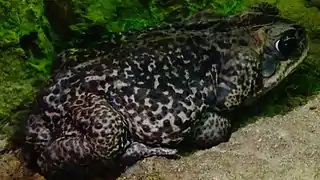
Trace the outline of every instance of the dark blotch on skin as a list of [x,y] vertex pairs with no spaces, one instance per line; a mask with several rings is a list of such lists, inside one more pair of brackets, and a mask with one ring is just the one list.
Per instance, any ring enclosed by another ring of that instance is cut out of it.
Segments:
[[203,98],[202,97],[202,94],[200,92],[196,92],[195,97],[199,99]]
[[151,131],[149,126],[147,125],[142,125],[143,130],[148,133]]
[[151,117],[150,120],[151,122],[155,122],[156,121],[155,117]]
[[152,103],[151,109],[152,111],[156,111],[158,108],[159,107],[158,104],[154,103]]
[[164,106],[162,108],[162,113],[164,117],[168,112],[168,108]]
[[129,110],[134,109],[134,105],[136,104],[132,103],[128,105],[125,107],[128,111]]
[[101,136],[106,137],[107,135],[105,131],[102,131],[101,134]]
[[91,90],[96,90],[97,89],[99,84],[98,85],[98,81],[94,80],[90,81],[89,80],[89,85]]
[[172,105],[173,108],[177,108],[179,105],[180,104],[176,101],[174,101]]
[[147,114],[149,117],[153,117],[154,116],[152,112],[148,111]]
[[115,101],[117,102],[115,103],[121,104],[122,101],[120,97],[116,97]]
[[137,111],[139,114],[145,109],[141,106],[139,106],[137,110]]
[[62,80],[60,83],[61,87],[66,88],[68,88],[70,85],[68,81],[69,80]]
[[170,101],[168,97],[167,96],[163,96],[160,100],[161,103],[164,104],[168,104]]
[[101,123],[96,123],[95,126],[96,129],[101,129],[103,127]]
[[163,117],[161,114],[157,114],[156,117],[157,120],[161,120]]
[[105,87],[106,83],[106,81],[100,81],[99,84],[101,87]]
[[131,94],[129,95],[134,94],[134,90],[133,87],[124,86],[126,87],[122,87],[121,90],[126,94]]
[[142,98],[146,97],[147,93],[147,90],[143,88],[139,88],[138,91],[138,95],[141,99]]
[[94,111],[92,109],[88,109],[87,111],[88,115],[91,115]]
[[61,96],[60,101],[62,102],[66,102],[67,100],[67,94],[63,94],[65,95]]
[[168,119],[164,120],[163,124],[165,128],[166,126],[167,128],[171,126],[170,122]]
[[75,104],[77,105],[81,105],[83,102],[84,101],[79,99],[77,100],[76,100]]
[[144,99],[140,99],[138,103],[141,105],[144,105],[145,104],[145,100]]
[[104,143],[104,139],[99,138],[98,141],[98,143],[103,144]]
[[238,41],[239,45],[244,46],[248,46],[248,42],[246,40],[242,39],[241,39]]
[[175,117],[175,119],[174,123],[177,127],[178,126],[182,125],[182,121],[180,117]]
[[57,122],[61,119],[60,118],[59,116],[53,116],[52,119],[52,121],[56,123]]
[[172,127],[170,122],[167,118],[166,121],[165,119],[163,123],[163,127],[162,129],[161,127],[162,131],[167,132],[172,132]]
[[229,43],[227,43],[222,40],[220,41],[217,42],[217,43],[219,47],[223,49],[227,49],[231,48],[231,44]]
[[51,102],[55,100],[54,96],[52,95],[49,96],[49,101]]
[[80,114],[81,116],[86,117],[87,117],[87,115],[86,111],[81,111]]
[[186,103],[187,106],[191,106],[192,103],[191,102],[189,99],[183,99],[183,102]]
[[48,137],[49,136],[45,133],[42,133],[41,136],[43,139],[47,139]]
[[51,92],[56,95],[59,94],[60,91],[59,88],[56,87],[56,88]]

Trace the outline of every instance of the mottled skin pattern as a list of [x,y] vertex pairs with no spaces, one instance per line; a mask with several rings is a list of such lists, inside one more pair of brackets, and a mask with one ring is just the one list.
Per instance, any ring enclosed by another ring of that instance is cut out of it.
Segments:
[[[280,17],[275,7],[264,4],[253,8],[250,12],[230,17],[207,16],[203,13],[198,17],[172,25],[157,27],[127,34],[125,40],[118,40],[102,43],[99,48],[64,52],[58,56],[59,63],[55,71],[51,82],[39,93],[33,110],[28,119],[26,127],[26,152],[32,152],[42,173],[49,176],[62,169],[82,164],[87,164],[94,160],[100,161],[107,166],[117,162],[126,163],[152,156],[175,156],[180,143],[187,142],[198,148],[210,147],[229,140],[231,124],[230,120],[218,114],[222,111],[230,111],[244,104],[248,104],[275,86],[301,63],[307,51],[307,41],[303,28],[288,20]],[[289,45],[277,40],[287,37],[294,39]],[[76,57],[76,63],[66,63]],[[30,153],[25,156],[30,159]]]

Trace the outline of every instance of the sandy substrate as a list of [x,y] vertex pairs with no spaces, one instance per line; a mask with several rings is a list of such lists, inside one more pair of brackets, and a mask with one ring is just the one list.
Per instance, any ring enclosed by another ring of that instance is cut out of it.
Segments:
[[[303,106],[298,107],[285,115],[280,115],[272,117],[261,118],[254,123],[246,126],[240,129],[233,134],[229,142],[210,149],[195,152],[178,160],[171,160],[163,158],[148,158],[139,162],[127,170],[118,180],[156,180],[160,179],[169,180],[188,180],[243,179],[270,179],[274,180],[297,179],[320,179],[320,95]],[[0,180],[23,179],[30,179],[42,180],[40,176],[28,173],[21,165],[17,158],[10,154],[0,155]]]

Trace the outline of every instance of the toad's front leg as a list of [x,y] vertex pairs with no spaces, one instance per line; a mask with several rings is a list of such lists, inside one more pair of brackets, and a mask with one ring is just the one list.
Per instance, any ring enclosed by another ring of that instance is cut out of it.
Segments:
[[248,100],[253,98],[258,88],[262,86],[261,73],[261,61],[258,60],[258,56],[256,52],[252,51],[245,51],[240,48],[238,50],[234,50],[229,56],[230,58],[222,67],[218,76],[218,81],[216,91],[217,101],[213,105],[216,111],[227,111],[232,110],[238,107]]
[[219,115],[214,112],[210,112],[206,111],[201,113],[203,114],[199,114],[195,123],[191,128],[191,131],[189,135],[186,139],[186,143],[192,145],[197,147],[195,148],[210,148],[221,143],[226,142],[229,140],[232,132],[231,129],[231,124],[230,120]]
[[[74,121],[74,125],[79,133],[65,133],[51,143],[44,151],[38,160],[38,164],[44,174],[48,176],[55,176],[66,171],[71,172],[83,172],[78,169],[86,169],[87,166],[91,167],[94,164],[100,164],[101,166],[113,168],[113,167],[118,166],[118,158],[120,158],[122,164],[123,163],[129,164],[146,157],[155,156],[171,156],[177,154],[176,150],[158,147],[150,147],[138,142],[132,142],[124,116],[114,109],[103,97],[90,93],[83,93],[70,107],[70,118]],[[71,173],[76,175],[78,173]]]

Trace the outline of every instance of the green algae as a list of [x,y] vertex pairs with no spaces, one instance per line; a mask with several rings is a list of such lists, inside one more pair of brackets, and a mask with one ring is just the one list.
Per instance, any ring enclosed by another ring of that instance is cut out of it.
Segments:
[[[48,37],[50,34],[50,28],[48,23],[46,19],[43,15],[43,5],[42,1],[36,0],[13,0],[11,1],[0,1],[0,42],[0,46],[1,52],[4,51],[8,52],[11,47],[17,48],[15,49],[23,48],[27,56],[29,65],[45,73],[46,69],[45,64],[46,59],[50,58],[53,52],[52,45]],[[26,42],[23,40],[32,34],[36,36],[31,40],[35,42]],[[16,50],[13,52],[17,52]]]
[[[232,14],[245,10],[251,5],[260,2],[267,2],[260,0],[202,0],[198,1],[176,0],[163,1],[159,0],[146,1],[140,0],[112,0],[108,1],[100,0],[86,0],[80,1],[62,0],[48,1],[34,0],[4,1],[0,0],[0,45],[1,49],[0,66],[0,84],[1,88],[0,97],[0,134],[12,135],[12,128],[22,123],[24,116],[28,111],[28,106],[32,101],[37,90],[49,77],[53,53],[67,47],[76,46],[79,39],[84,38],[88,41],[95,41],[108,32],[118,32],[141,28],[186,18],[200,10],[208,10],[219,13]],[[298,70],[260,101],[252,109],[252,114],[260,116],[271,116],[288,111],[307,102],[315,93],[320,91],[320,61],[318,61],[320,44],[320,10],[314,7],[307,6],[303,0],[267,0],[278,6],[283,16],[293,19],[307,28],[310,34],[311,44],[310,54],[305,62]],[[30,44],[25,45],[21,43],[24,37],[29,37],[33,33],[37,34]],[[243,125],[252,121],[246,121]]]
[[[53,51],[51,43],[47,37],[50,29],[46,20],[43,15],[42,1],[32,0],[14,0],[10,1],[0,1],[0,55],[0,112],[0,134],[3,134],[11,136],[13,133],[13,127],[18,123],[22,122],[28,105],[31,102],[39,84],[48,77],[50,65],[48,58],[51,58]],[[38,38],[32,39],[32,42],[25,43],[23,40],[31,34],[34,34]]]
[[20,119],[23,117],[20,117],[21,113],[20,109],[25,109],[31,100],[36,90],[36,88],[32,85],[36,85],[38,78],[35,78],[37,75],[28,68],[28,64],[21,60],[24,58],[19,55],[24,53],[20,51],[17,52],[11,49],[10,51],[1,52],[0,63],[0,87],[1,91],[0,96],[0,134],[13,134],[11,127],[17,123],[16,119]]

